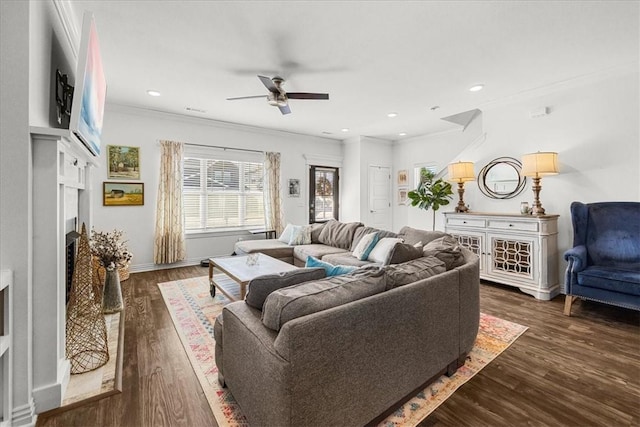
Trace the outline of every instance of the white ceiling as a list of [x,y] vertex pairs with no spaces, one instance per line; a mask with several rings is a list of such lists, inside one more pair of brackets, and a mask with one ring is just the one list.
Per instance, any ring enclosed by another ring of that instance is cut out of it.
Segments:
[[[136,106],[149,109],[339,139],[360,135],[396,140],[457,127],[440,118],[487,105],[533,89],[614,68],[639,63],[640,2],[634,1],[517,1],[326,1],[255,2],[241,1],[71,1],[79,29],[85,9],[94,12],[108,86],[108,103]],[[330,101],[290,100],[292,114],[284,116],[262,98],[227,102],[226,97],[267,94],[256,74],[284,76],[287,92],[329,92]],[[475,83],[485,83],[485,90],[473,93],[467,89]],[[148,88],[162,92],[161,98],[146,95]],[[202,113],[188,112],[187,107],[206,111]],[[400,114],[395,118],[386,117],[392,111]],[[397,136],[399,132],[408,132],[406,137]]]

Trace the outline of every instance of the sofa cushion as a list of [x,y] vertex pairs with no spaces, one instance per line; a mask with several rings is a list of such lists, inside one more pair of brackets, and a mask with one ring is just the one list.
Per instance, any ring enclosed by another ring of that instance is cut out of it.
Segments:
[[307,225],[302,226],[293,226],[293,230],[291,234],[291,237],[288,243],[290,246],[307,244],[311,244],[311,227]]
[[606,290],[619,293],[640,296],[640,272],[631,270],[618,269],[610,267],[590,266],[577,274],[577,280],[579,285]]
[[320,234],[322,231],[326,223],[322,222],[324,223],[315,223],[310,225],[311,229],[311,243],[320,243],[319,238]]
[[262,310],[265,300],[269,294],[276,290],[308,281],[321,279],[326,277],[325,268],[302,268],[300,269],[274,274],[270,274],[257,277],[248,282],[248,292],[245,299],[247,304],[257,309]]
[[404,226],[398,233],[398,237],[402,238],[404,243],[408,244],[413,245],[420,242],[424,245],[436,239],[443,237],[446,233],[439,231],[429,231],[417,229],[408,226]]
[[383,268],[387,277],[386,282],[386,289],[392,289],[406,284],[411,283],[442,273],[446,271],[445,263],[433,256],[422,257],[405,262],[401,264],[390,265]]
[[293,247],[276,239],[269,239],[265,240],[261,239],[259,240],[245,240],[236,242],[234,248],[236,255],[243,255],[258,252],[263,253],[272,257],[280,259],[285,258],[291,258],[293,255]]
[[399,242],[394,245],[390,255],[388,264],[399,264],[422,257],[423,255],[423,246],[419,243],[411,245],[405,243]]
[[378,239],[386,237],[399,237],[396,233],[390,231],[382,230],[367,226],[363,226],[356,229],[355,231],[351,248],[351,251],[354,251],[356,246],[357,246],[362,238],[366,235],[374,232],[378,232]]
[[341,275],[349,273],[353,271],[357,268],[356,266],[342,265],[336,265],[326,262],[320,260],[312,256],[307,257],[305,268],[310,268],[319,267],[324,269],[327,277]]
[[358,228],[363,226],[363,224],[359,222],[344,223],[336,220],[329,220],[323,228],[318,238],[319,242],[323,244],[347,250],[350,250],[355,232]]
[[372,262],[373,261],[365,260],[362,261],[353,256],[351,252],[340,252],[342,253],[328,254],[323,256],[322,260],[335,265],[350,265],[354,266],[377,265]]
[[384,271],[368,269],[363,272],[356,271],[350,274],[326,278],[321,280],[308,282],[275,291],[268,296],[263,307],[262,322],[268,328],[278,331],[287,322],[293,319],[358,300],[384,291],[386,284]]
[[356,257],[357,259],[362,261],[367,259],[371,251],[377,243],[379,239],[379,232],[373,232],[363,236],[355,247],[352,252],[352,256]]
[[278,239],[280,241],[283,243],[288,244],[291,239],[293,233],[294,227],[293,229],[294,225],[289,223],[285,227]]
[[386,237],[381,239],[380,239],[369,255],[368,260],[384,265],[388,265],[393,251],[396,243],[400,243],[403,241],[399,238]]
[[452,235],[445,235],[437,239],[431,241],[424,246],[423,255],[426,256],[434,256],[444,262],[447,270],[450,270],[464,264],[464,255],[458,242]]
[[295,257],[305,262],[308,256],[313,256],[321,260],[325,255],[329,254],[342,253],[348,253],[348,250],[343,249],[322,244],[311,244],[309,245],[301,245],[293,247],[293,252]]

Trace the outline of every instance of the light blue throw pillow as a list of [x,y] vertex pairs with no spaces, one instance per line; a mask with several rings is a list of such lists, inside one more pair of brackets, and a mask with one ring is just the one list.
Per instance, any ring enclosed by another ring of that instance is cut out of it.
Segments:
[[345,274],[349,273],[353,271],[357,268],[356,266],[336,265],[331,264],[320,260],[312,256],[308,256],[306,262],[305,267],[321,267],[325,269],[327,276],[336,276]]
[[352,254],[353,256],[362,261],[367,260],[370,253],[376,245],[379,239],[379,232],[372,232],[362,237],[355,248]]

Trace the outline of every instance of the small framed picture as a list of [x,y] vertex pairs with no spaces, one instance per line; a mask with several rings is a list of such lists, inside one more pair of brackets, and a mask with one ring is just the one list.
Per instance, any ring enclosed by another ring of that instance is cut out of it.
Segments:
[[288,193],[289,197],[300,197],[301,191],[300,184],[300,180],[298,179],[289,179],[288,189]]
[[398,205],[405,205],[407,204],[408,196],[408,189],[399,189],[398,192]]
[[108,179],[132,179],[136,180],[140,179],[140,147],[109,145],[107,147],[107,163],[107,175]]
[[134,182],[103,182],[103,206],[140,206],[144,205],[144,183]]
[[399,170],[398,173],[398,181],[397,179],[398,186],[407,186],[408,184],[408,171],[406,170]]

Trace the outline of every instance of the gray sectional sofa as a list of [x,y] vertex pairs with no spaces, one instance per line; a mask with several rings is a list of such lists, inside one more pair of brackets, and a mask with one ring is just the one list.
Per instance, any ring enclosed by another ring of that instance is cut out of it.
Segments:
[[259,240],[245,240],[237,242],[234,249],[237,255],[245,255],[251,253],[259,252],[298,266],[304,266],[309,255],[336,265],[354,265],[359,266],[373,263],[369,261],[361,261],[353,257],[352,253],[362,237],[374,231],[379,232],[379,237],[398,237],[403,239],[405,243],[412,245],[420,242],[425,245],[432,240],[442,237],[445,233],[438,231],[431,232],[408,227],[404,227],[397,233],[365,226],[359,222],[345,223],[333,220],[326,223],[311,224],[310,243],[293,246],[277,239]]
[[[258,278],[254,288],[269,289],[270,293],[252,291],[250,282],[246,300],[228,304],[215,322],[216,360],[221,384],[227,386],[252,426],[317,426],[324,425],[359,426],[367,424],[443,373],[452,374],[462,365],[476,338],[479,324],[479,258],[464,248],[456,248],[461,258],[453,264],[445,257],[440,259],[433,253],[398,264],[385,265],[365,265],[346,275],[322,278],[325,272],[315,269],[302,269],[278,276]],[[353,246],[331,253],[324,243],[311,243],[302,251],[291,248],[289,255],[300,263],[306,254],[319,255],[324,260],[347,256]],[[443,234],[405,228],[399,234],[409,243],[428,240]],[[364,226],[353,227],[352,243],[358,229]],[[283,255],[285,248],[277,245]]]

